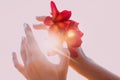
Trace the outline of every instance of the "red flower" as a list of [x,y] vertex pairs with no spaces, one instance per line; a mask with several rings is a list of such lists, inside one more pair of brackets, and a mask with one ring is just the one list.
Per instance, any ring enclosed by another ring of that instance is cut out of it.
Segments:
[[59,37],[60,35],[61,40],[66,41],[68,45],[68,47],[72,54],[70,55],[73,56],[77,56],[77,52],[73,49],[78,47],[80,46],[82,42],[81,38],[83,35],[83,33],[79,30],[78,25],[79,23],[76,22],[72,20],[70,20],[71,14],[72,14],[71,11],[65,10],[61,11],[63,12],[58,11],[58,10],[54,2],[52,0],[51,2],[51,9],[52,13],[51,11],[52,18],[51,16],[47,16],[42,18],[41,17],[39,18],[38,16],[37,20],[41,21],[43,20],[45,25],[49,26],[49,29],[48,29],[50,33],[54,33],[58,35]]
[[54,2],[52,0],[51,3],[51,10],[52,12],[51,13],[52,17],[48,16],[45,18],[44,24],[48,25],[49,27],[50,25],[50,30],[53,30],[54,32],[54,29],[59,31],[60,30],[64,30],[67,26],[69,23],[68,24],[69,20],[69,19],[71,16],[71,11],[69,11],[65,10],[61,12],[58,11]]

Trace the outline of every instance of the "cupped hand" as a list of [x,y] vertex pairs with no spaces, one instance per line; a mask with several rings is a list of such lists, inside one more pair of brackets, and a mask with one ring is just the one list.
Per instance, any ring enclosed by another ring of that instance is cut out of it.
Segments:
[[[81,47],[76,47],[78,48],[74,47],[68,46],[69,47],[65,49],[68,50],[69,50],[70,54],[77,54],[78,56],[77,57],[71,56],[71,60],[70,63],[76,61],[74,62],[78,61],[78,58],[80,62],[81,61],[87,59],[87,58],[83,51]],[[38,25],[33,25],[33,28],[37,30],[48,30],[48,27],[44,24],[36,24]],[[39,16],[35,18],[37,19],[36,20],[43,22],[46,20],[44,19],[48,16]]]
[[13,59],[14,65],[19,72],[22,73],[27,80],[66,80],[66,78],[69,62],[69,58],[65,56],[67,56],[69,56],[68,52],[66,51],[68,50],[65,50],[61,49],[62,52],[66,54],[65,55],[64,57],[63,55],[59,54],[59,52],[57,52],[60,58],[60,63],[58,64],[53,64],[47,60],[47,59],[43,54],[38,46],[38,44],[36,42],[31,29],[29,26],[30,25],[25,24],[25,31],[26,37],[22,38],[21,49],[20,53],[22,58],[23,64],[23,65],[19,63],[18,58],[17,60],[17,56],[15,52],[13,52]]

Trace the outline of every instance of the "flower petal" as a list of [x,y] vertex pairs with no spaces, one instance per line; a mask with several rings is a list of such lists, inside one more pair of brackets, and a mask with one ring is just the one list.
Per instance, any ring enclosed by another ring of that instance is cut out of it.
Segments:
[[71,16],[71,11],[63,10],[65,11],[63,11],[57,16],[55,20],[58,21],[64,21],[68,20]]
[[58,25],[59,29],[63,29],[61,30],[66,29],[64,28],[68,25],[63,22],[59,22],[55,24]]
[[66,33],[66,38],[67,44],[71,47],[79,47],[82,43],[81,37],[83,36],[83,33],[79,31],[70,30],[71,32],[68,31],[67,35]]
[[51,10],[52,12],[51,13],[53,17],[54,20],[56,17],[59,13],[59,12],[54,2],[52,0],[51,2]]
[[59,29],[57,25],[53,24],[54,25],[50,26],[49,31],[51,33],[58,33],[59,31]]
[[66,32],[67,31],[70,29],[76,30],[76,31],[80,29],[78,27],[79,23],[72,20],[69,20],[64,22],[67,24]]

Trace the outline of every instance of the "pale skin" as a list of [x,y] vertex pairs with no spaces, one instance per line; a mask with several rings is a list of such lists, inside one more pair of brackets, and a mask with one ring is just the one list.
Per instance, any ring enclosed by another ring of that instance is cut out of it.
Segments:
[[76,49],[78,53],[78,57],[76,58],[71,58],[70,62],[70,66],[76,71],[80,74],[87,78],[89,80],[120,80],[120,77],[119,77],[107,70],[97,64],[87,57],[85,56],[83,51],[82,48],[78,48],[80,49]]
[[[69,62],[69,58],[64,56],[61,56],[61,63],[59,65],[51,64],[45,57],[41,52],[35,40],[31,30],[28,26],[27,28],[25,28],[26,37],[22,40],[21,47],[21,56],[24,63],[24,65],[21,65],[18,61],[16,55],[16,53],[13,53],[13,59],[15,67],[17,68],[19,72],[20,72],[25,76],[27,80],[66,80],[67,71],[68,69],[68,65],[69,65],[76,71],[81,75],[82,75],[88,79],[89,80],[120,80],[120,77],[119,77],[107,70],[97,64],[87,57],[84,53],[82,49],[83,48],[79,48],[75,49],[78,53],[78,57],[71,57]],[[49,29],[44,27],[46,25],[42,24],[44,25],[39,24],[41,25],[34,25],[34,28],[37,29]],[[63,52],[68,56],[69,56],[67,49],[59,49]],[[39,17],[39,22],[40,20],[43,21],[44,19],[44,17]],[[53,53],[55,53],[59,54],[59,52],[53,51]],[[37,18],[38,20],[38,17]],[[49,69],[50,68],[52,69]]]
[[[25,31],[26,37],[23,37],[21,44],[21,49],[20,53],[22,58],[23,63],[24,63],[23,65],[18,62],[17,56],[15,52],[13,52],[13,59],[14,65],[19,72],[23,74],[24,77],[28,80],[66,80],[67,71],[68,69],[69,59],[69,52],[66,50],[61,49],[63,48],[58,48],[64,53],[65,53],[66,56],[64,56],[60,54],[58,54],[60,58],[60,64],[53,64],[48,61],[41,51],[36,42],[33,35],[31,28],[30,29],[29,25],[25,24]],[[68,57],[66,57],[67,55]]]
[[[70,66],[80,74],[87,78],[89,80],[120,80],[120,77],[119,77],[116,75],[105,69],[94,62],[85,55],[82,49],[83,48],[78,48],[74,49],[78,52],[78,57],[71,57],[70,60]],[[40,25],[34,25],[33,27],[36,29],[46,29],[44,23],[41,27],[41,23]],[[41,16],[43,17],[37,17],[36,19],[39,21],[44,21],[45,17],[46,16]]]

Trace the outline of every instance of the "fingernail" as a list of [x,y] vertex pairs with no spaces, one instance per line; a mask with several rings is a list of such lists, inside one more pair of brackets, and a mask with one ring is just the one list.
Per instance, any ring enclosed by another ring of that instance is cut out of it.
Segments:
[[24,23],[24,28],[25,30],[28,26],[28,24]]
[[12,56],[16,55],[15,54],[15,52],[12,52]]

